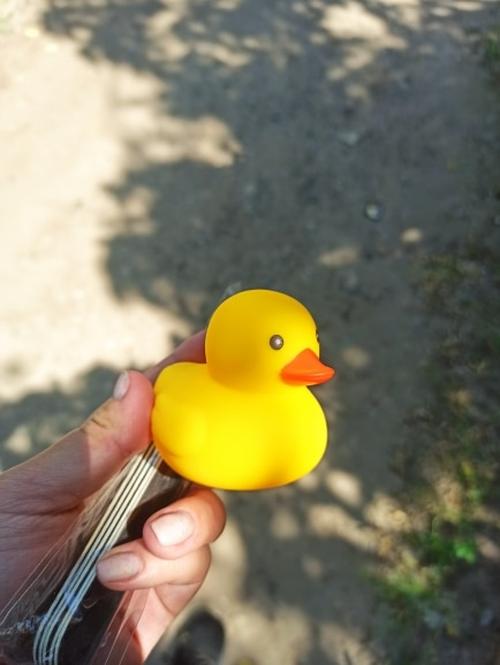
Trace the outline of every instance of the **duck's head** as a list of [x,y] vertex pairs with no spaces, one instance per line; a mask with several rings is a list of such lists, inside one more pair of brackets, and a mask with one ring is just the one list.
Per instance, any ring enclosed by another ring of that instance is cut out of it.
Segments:
[[268,392],[292,385],[312,385],[322,383],[332,378],[336,372],[319,361],[319,340],[315,321],[305,307],[295,299],[283,293],[267,290],[249,290],[237,293],[221,303],[212,316],[207,329],[205,346],[208,369],[213,378],[225,384],[242,389]]

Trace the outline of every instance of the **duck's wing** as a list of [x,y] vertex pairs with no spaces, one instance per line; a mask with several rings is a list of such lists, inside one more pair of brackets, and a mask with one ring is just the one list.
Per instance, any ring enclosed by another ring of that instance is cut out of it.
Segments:
[[180,458],[193,455],[202,448],[206,438],[206,420],[203,413],[193,404],[179,399],[168,393],[161,393],[156,396],[152,417],[152,424],[153,438],[162,455],[168,460],[171,455]]

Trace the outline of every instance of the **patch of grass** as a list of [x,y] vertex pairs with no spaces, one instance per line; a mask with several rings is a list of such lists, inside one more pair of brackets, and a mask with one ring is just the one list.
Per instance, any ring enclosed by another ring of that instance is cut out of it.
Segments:
[[484,40],[484,50],[486,62],[491,65],[496,65],[500,64],[500,26],[497,26],[486,33]]
[[463,277],[463,269],[457,256],[453,254],[447,254],[433,257],[427,261],[422,286],[428,298],[435,304],[442,304],[446,299],[450,292],[459,284]]
[[475,541],[472,534],[472,530],[469,524],[463,523],[464,528],[455,533],[446,534],[439,529],[433,528],[430,531],[416,534],[415,539],[415,547],[419,553],[420,559],[435,567],[438,573],[438,577],[441,581],[448,570],[454,570],[462,563],[471,564],[475,563],[477,556],[477,549]]
[[500,413],[498,407],[500,388],[500,245],[485,234],[489,241],[479,239],[430,258],[421,267],[421,287],[426,297],[430,313],[440,317],[445,333],[437,343],[425,375],[429,388],[429,399],[423,415],[412,421],[411,441],[405,443],[399,470],[405,481],[405,509],[415,526],[410,533],[402,534],[391,560],[377,580],[377,588],[390,612],[399,648],[389,650],[395,665],[430,663],[422,659],[421,652],[434,653],[439,639],[453,639],[461,633],[455,592],[463,573],[482,562],[476,540],[482,526],[478,517],[499,486],[500,472]]
[[449,578],[461,568],[474,564],[477,559],[477,547],[474,539],[472,525],[468,522],[461,522],[457,525],[435,519],[428,529],[414,532],[406,537],[406,544],[410,546],[410,553],[406,552],[384,575],[378,578],[376,583],[379,593],[390,606],[395,620],[399,625],[413,630],[419,625],[431,631],[444,630],[450,635],[456,634],[457,629],[453,595],[446,585]]

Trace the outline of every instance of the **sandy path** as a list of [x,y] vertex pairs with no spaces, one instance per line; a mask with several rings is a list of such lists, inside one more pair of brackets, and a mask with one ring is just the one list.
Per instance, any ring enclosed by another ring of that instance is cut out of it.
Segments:
[[228,664],[245,655],[261,665],[365,665],[384,662],[373,619],[373,593],[365,575],[383,555],[378,527],[399,529],[405,518],[390,495],[400,484],[390,468],[394,449],[405,437],[404,415],[421,404],[423,389],[418,371],[432,342],[432,331],[414,286],[413,261],[478,228],[494,209],[488,170],[497,136],[492,89],[471,46],[472,36],[494,19],[495,3],[487,0],[350,2],[336,4],[255,0],[102,2],[61,0],[32,11],[26,4],[3,2],[0,41],[0,401],[1,464],[4,468],[29,456],[74,424],[107,393],[119,368],[146,365],[163,355],[181,336],[201,326],[227,285],[266,286],[286,290],[305,300],[319,321],[325,355],[337,366],[338,379],[319,392],[332,424],[332,445],[322,467],[296,487],[257,496],[229,495],[229,528],[215,549],[215,564],[201,599],[223,615],[228,629]]

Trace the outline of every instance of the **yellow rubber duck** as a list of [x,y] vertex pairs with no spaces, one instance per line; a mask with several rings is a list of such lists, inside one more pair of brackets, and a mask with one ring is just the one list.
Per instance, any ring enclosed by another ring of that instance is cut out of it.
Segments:
[[170,467],[182,476],[197,483],[222,489],[253,490],[279,486],[294,481],[311,471],[323,456],[327,442],[327,427],[322,408],[306,386],[325,382],[334,376],[334,370],[320,362],[318,336],[315,322],[306,308],[294,298],[280,292],[265,290],[250,290],[237,293],[221,303],[212,316],[207,328],[205,344],[206,364],[183,362],[166,367],[155,382],[155,402],[152,415],[153,439],[161,455]]

